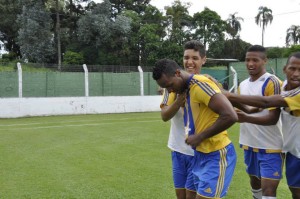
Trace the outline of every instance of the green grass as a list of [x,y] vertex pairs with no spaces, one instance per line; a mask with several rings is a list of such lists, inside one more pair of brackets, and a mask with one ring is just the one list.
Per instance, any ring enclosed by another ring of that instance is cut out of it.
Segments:
[[[28,199],[52,198],[81,199],[97,198],[106,199],[137,199],[144,198],[174,199],[175,195],[172,182],[170,152],[166,145],[169,131],[169,123],[162,122],[158,112],[152,113],[111,114],[95,115],[60,116],[52,117],[39,117],[12,119],[0,119],[0,199]],[[238,148],[238,124],[230,128],[230,136],[234,143],[238,154],[238,163],[235,173],[227,198],[234,199],[252,199],[249,186],[249,182],[243,162],[242,150]],[[284,178],[280,184],[277,198],[291,198]]]

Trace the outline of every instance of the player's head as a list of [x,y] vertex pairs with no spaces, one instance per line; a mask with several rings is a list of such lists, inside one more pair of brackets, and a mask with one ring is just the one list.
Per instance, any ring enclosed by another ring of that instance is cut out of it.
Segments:
[[184,82],[181,76],[181,72],[182,70],[180,66],[174,61],[169,59],[161,59],[156,62],[154,67],[152,76],[154,80],[156,80],[157,83],[160,87],[165,88],[170,92],[182,93],[185,89],[184,88]]
[[265,66],[267,62],[266,50],[263,46],[257,45],[252,45],[254,46],[250,46],[247,50],[245,60],[246,65],[249,75],[255,80],[265,73],[266,71]]
[[183,64],[186,71],[192,74],[199,74],[201,71],[202,65],[205,64],[206,60],[206,53],[205,46],[200,42],[196,40],[193,40],[186,42],[184,46],[183,60]]
[[288,82],[289,89],[293,89],[300,86],[300,52],[296,52],[294,53],[293,53],[288,57],[287,62],[283,69],[285,74],[286,74],[286,78]]

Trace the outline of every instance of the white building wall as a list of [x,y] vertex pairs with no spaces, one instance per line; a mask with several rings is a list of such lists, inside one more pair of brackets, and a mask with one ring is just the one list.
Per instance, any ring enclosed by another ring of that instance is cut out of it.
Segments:
[[39,116],[62,115],[90,114],[116,113],[145,112],[160,111],[160,104],[162,96],[158,95],[156,96],[120,96],[98,97],[64,97],[42,98],[0,98],[0,118],[13,118],[31,116]]

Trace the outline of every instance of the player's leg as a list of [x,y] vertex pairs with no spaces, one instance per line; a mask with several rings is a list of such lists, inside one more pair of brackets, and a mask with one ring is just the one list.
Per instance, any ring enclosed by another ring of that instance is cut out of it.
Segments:
[[174,185],[177,198],[178,199],[186,199],[186,191],[185,187],[187,176],[185,165],[185,155],[175,151],[172,151],[172,161],[173,179]]
[[195,199],[196,197],[196,190],[194,182],[194,176],[193,172],[194,162],[194,158],[195,157],[186,155],[186,163],[185,161],[187,175],[185,187],[186,189],[186,199]]
[[260,165],[261,181],[262,191],[262,195],[265,196],[273,197],[273,199],[277,198],[276,197],[276,191],[278,187],[280,181],[282,177],[282,171],[285,159],[285,155],[282,153],[258,153],[258,157]]
[[287,153],[286,156],[286,176],[288,185],[293,197],[293,199],[300,199],[300,174],[299,170],[300,166],[300,158],[298,158],[295,156],[289,153]]
[[244,162],[246,166],[246,171],[248,174],[250,179],[250,183],[252,194],[253,199],[262,199],[262,194],[261,183],[260,172],[257,155],[257,152],[253,152],[252,150],[244,150]]
[[232,143],[222,149],[211,153],[206,154],[199,152],[195,152],[195,164],[193,169],[195,177],[195,183],[197,191],[197,195],[196,199],[218,198],[222,198],[226,196],[234,171],[236,163],[236,155],[234,147]]

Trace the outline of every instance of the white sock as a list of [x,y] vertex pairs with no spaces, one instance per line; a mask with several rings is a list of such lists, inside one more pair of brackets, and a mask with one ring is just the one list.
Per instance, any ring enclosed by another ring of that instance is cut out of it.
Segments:
[[262,189],[257,189],[259,190],[252,189],[252,193],[253,199],[262,199]]
[[266,196],[262,196],[262,199],[276,199],[276,197]]

